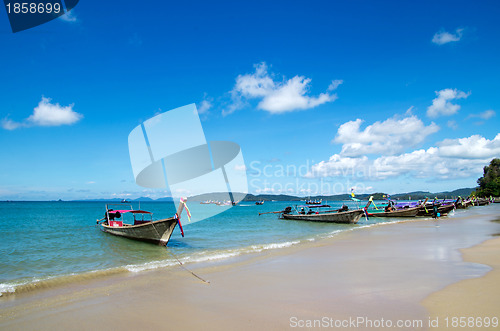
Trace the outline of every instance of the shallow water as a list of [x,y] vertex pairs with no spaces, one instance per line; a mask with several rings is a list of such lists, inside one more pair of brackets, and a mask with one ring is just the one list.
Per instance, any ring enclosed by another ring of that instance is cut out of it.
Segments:
[[[68,277],[96,277],[103,274],[124,271],[138,272],[159,267],[166,267],[177,264],[171,252],[184,263],[193,263],[221,259],[264,250],[286,247],[303,242],[329,237],[337,233],[384,222],[402,221],[400,219],[378,218],[361,219],[357,225],[335,224],[279,220],[276,214],[258,216],[258,212],[277,211],[298,202],[268,202],[260,206],[245,202],[211,218],[191,224],[183,217],[185,237],[181,237],[177,226],[167,248],[117,237],[104,233],[96,226],[96,219],[101,218],[104,212],[104,202],[0,202],[0,292],[4,293],[46,282],[68,281]],[[141,209],[153,212],[156,219],[170,217],[175,212],[171,203],[151,202],[141,202]],[[204,205],[194,202],[188,204],[193,215],[199,215],[213,208],[221,208],[215,205]],[[339,207],[343,202],[328,203],[334,207]],[[139,207],[137,202],[133,204],[135,208]]]

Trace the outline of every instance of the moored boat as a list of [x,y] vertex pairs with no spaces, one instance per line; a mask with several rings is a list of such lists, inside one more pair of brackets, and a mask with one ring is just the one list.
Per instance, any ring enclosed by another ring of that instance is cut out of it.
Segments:
[[379,211],[375,210],[367,211],[367,216],[378,217],[416,217],[420,209],[420,206],[409,208],[408,208],[397,209],[387,210],[389,211],[381,210]]
[[290,220],[322,222],[353,224],[357,223],[364,213],[363,209],[350,210],[345,206],[339,209],[335,210],[328,209],[320,212],[320,208],[330,208],[330,205],[307,205],[305,206],[298,206],[299,210],[296,208],[295,214],[291,212],[291,207],[288,207],[281,213],[280,218]]
[[[101,224],[101,231],[114,235],[130,239],[153,243],[163,246],[167,245],[168,242],[176,225],[179,224],[182,236],[184,235],[180,221],[180,217],[185,203],[182,199],[176,214],[172,217],[158,220],[153,220],[152,212],[138,209],[133,209],[131,205],[129,209],[121,209],[115,210],[110,208],[114,204],[107,204],[104,218],[96,222]],[[129,215],[133,223],[129,224],[124,222],[121,218]],[[123,205],[118,206],[123,207]]]
[[[414,202],[403,202],[395,203],[394,200],[389,200],[387,205],[382,209],[378,209],[370,197],[368,204],[365,208],[368,216],[377,217],[413,217],[417,216],[421,206],[427,202],[427,198],[423,203],[422,201]],[[376,209],[367,210],[370,204],[373,204]]]
[[474,205],[478,206],[482,206],[487,205],[491,202],[488,199],[484,198],[479,198],[475,201]]
[[467,198],[468,199],[462,199],[464,198],[460,197],[455,201],[455,207],[458,209],[465,209],[471,206],[472,204],[471,200]]
[[437,211],[434,211],[434,207],[433,203],[430,203],[429,205],[421,206],[417,216],[433,216],[437,212],[441,216],[445,216],[450,212],[455,209],[455,205],[453,203],[451,204],[446,204],[434,203],[435,205],[437,204]]

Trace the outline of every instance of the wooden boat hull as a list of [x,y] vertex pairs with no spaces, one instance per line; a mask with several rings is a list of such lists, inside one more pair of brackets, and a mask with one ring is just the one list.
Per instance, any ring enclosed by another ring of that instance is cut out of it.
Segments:
[[[446,215],[455,208],[454,204],[450,204],[452,205],[447,205],[438,207],[438,214],[439,212],[441,216],[445,216]],[[431,206],[432,207],[427,207],[427,210],[423,207],[422,206],[418,213],[417,216],[433,216],[433,207]]]
[[101,230],[107,233],[114,235],[136,240],[153,243],[163,246],[167,245],[168,242],[177,223],[177,219],[173,218],[169,218],[137,225],[127,225],[116,227],[109,226],[106,221],[101,224]]
[[473,204],[469,201],[462,201],[464,202],[460,202],[456,203],[456,208],[459,209],[465,209],[471,206]]
[[412,208],[408,208],[396,210],[389,212],[382,212],[368,213],[368,216],[375,217],[415,217],[419,211],[420,207],[414,207]]
[[343,224],[354,224],[358,222],[361,217],[364,214],[363,210],[352,210],[354,211],[338,212],[329,213],[311,214],[282,214],[282,218],[289,220],[311,221],[318,222],[345,223]]

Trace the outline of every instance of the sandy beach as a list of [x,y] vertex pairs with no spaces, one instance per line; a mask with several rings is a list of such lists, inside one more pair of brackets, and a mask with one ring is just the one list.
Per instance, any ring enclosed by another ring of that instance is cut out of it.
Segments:
[[[239,329],[280,329],[321,327],[344,329],[381,329],[388,328],[420,330],[444,329],[443,318],[456,316],[499,317],[500,302],[497,284],[500,278],[500,239],[493,236],[500,232],[500,223],[490,222],[500,215],[500,204],[474,208],[439,220],[419,220],[364,228],[340,234],[328,239],[217,262],[186,266],[211,283],[207,285],[179,267],[139,273],[127,273],[4,297],[0,299],[0,330],[42,330],[65,329],[87,330],[186,329],[220,330]],[[439,325],[428,325],[435,317],[440,319]]]

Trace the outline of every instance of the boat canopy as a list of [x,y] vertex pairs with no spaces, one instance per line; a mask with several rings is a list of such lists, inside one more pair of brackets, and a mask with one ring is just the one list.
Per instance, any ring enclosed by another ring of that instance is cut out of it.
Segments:
[[328,205],[324,204],[325,205],[304,205],[298,206],[296,207],[303,208],[317,208],[330,207],[332,206]]
[[109,210],[109,213],[116,213],[118,212],[122,214],[126,213],[141,214],[152,214],[152,213],[147,211],[141,210]]

